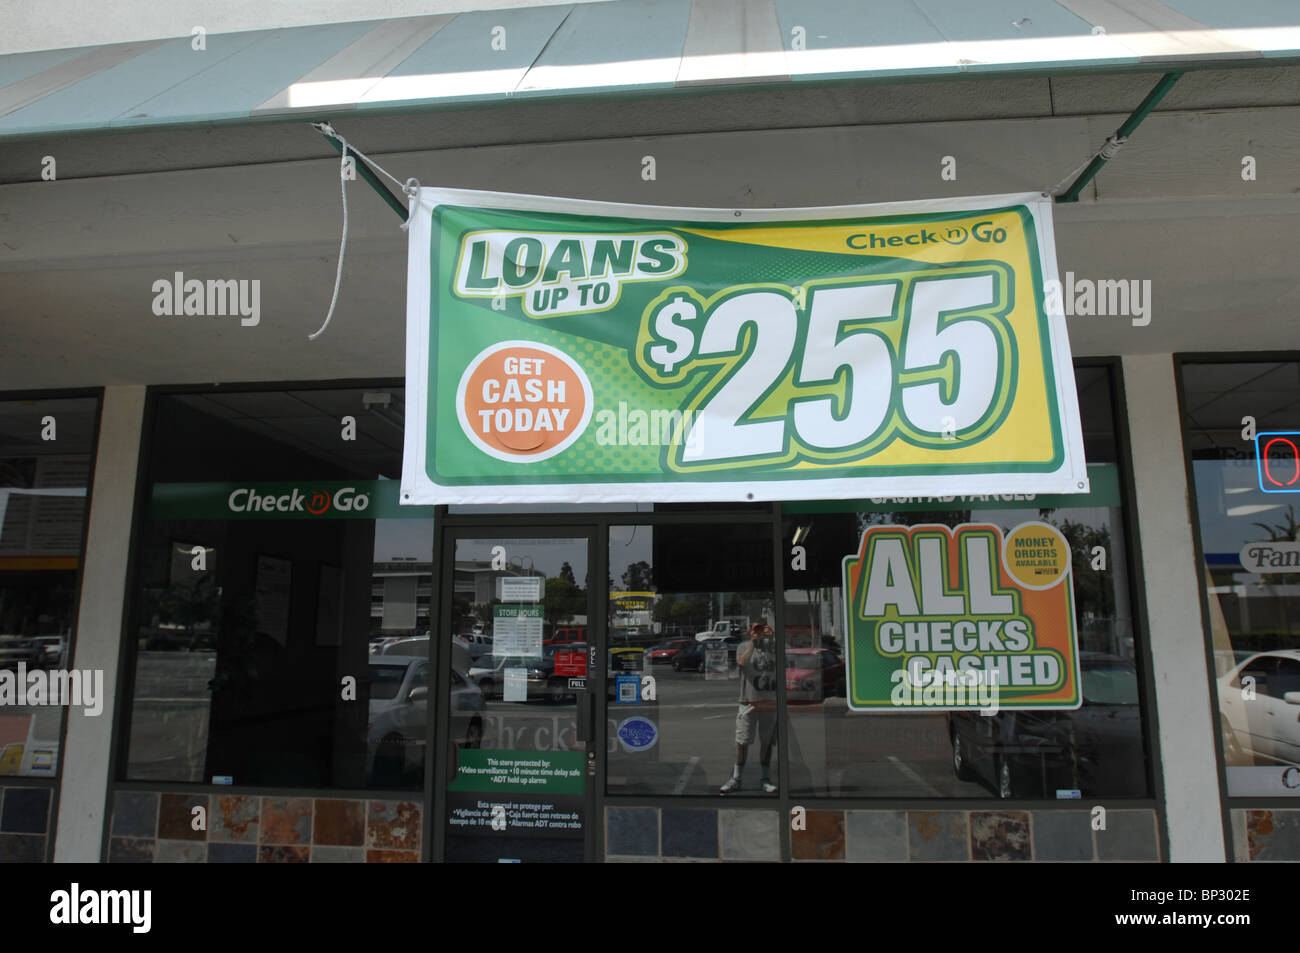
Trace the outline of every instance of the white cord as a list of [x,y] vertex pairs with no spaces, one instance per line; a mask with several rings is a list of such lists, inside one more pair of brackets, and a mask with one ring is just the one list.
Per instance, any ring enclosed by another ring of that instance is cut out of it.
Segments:
[[1108,137],[1102,148],[1087,159],[1047,192],[1054,197],[1064,185],[1070,182],[1092,162],[1095,158],[1100,157],[1108,161],[1114,158],[1124,144],[1128,141],[1128,137],[1121,137],[1116,134]]
[[346,246],[348,227],[348,209],[346,193],[346,179],[348,152],[348,146],[344,141],[341,150],[340,183],[341,187],[343,218],[343,225],[335,284],[331,301],[328,312],[322,325],[315,333],[308,335],[309,340],[315,340],[326,330],[332,318],[337,302],[340,286]]
[[351,144],[328,123],[312,123],[311,125],[322,133],[338,140],[342,145],[364,161],[371,167],[384,175],[398,187],[404,194],[411,195],[420,187],[417,179],[410,178],[404,184]]
[[1113,159],[1123,145],[1128,141],[1126,137],[1122,137],[1115,134],[1108,138],[1100,151],[1100,156],[1108,160]]
[[[372,160],[350,145],[346,139],[335,131],[330,123],[310,123],[318,131],[337,140],[341,146],[340,182],[342,199],[343,221],[342,232],[335,284],[329,309],[322,325],[315,333],[308,335],[308,339],[313,341],[321,335],[329,325],[336,306],[340,288],[348,231],[348,207],[346,189],[349,150],[364,161],[371,167],[386,176],[410,198],[418,195],[420,186],[417,179],[409,178],[405,183],[401,182]],[[407,230],[410,216],[401,226],[402,230]]]

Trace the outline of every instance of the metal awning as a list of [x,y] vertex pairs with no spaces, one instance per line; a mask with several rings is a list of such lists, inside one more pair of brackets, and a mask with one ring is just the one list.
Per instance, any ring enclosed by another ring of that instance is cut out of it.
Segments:
[[1153,68],[1165,70],[1243,61],[1256,65],[1300,59],[1300,12],[1290,0],[956,0],[613,0],[599,3],[535,7],[207,35],[201,50],[190,37],[0,56],[0,137],[290,117],[317,118],[358,111],[632,92],[651,93],[720,86],[1042,73],[1046,71]]

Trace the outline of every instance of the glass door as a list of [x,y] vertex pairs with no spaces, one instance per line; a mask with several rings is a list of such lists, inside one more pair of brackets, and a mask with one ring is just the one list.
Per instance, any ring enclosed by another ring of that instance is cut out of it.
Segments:
[[438,649],[447,689],[440,706],[443,717],[435,729],[442,742],[442,857],[449,862],[576,862],[592,856],[594,843],[595,715],[599,652],[595,598],[598,585],[592,531],[502,531],[495,528],[449,529],[445,539],[443,576],[444,625]]

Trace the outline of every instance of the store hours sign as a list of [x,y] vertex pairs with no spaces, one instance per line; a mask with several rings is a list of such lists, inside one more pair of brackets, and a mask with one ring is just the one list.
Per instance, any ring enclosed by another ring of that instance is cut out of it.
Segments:
[[1088,485],[1063,314],[1045,311],[1044,284],[1057,277],[1049,201],[1036,194],[816,209],[742,211],[616,205],[518,195],[422,189],[412,203],[408,284],[407,420],[402,503],[591,502],[807,499],[953,493],[1081,493]]

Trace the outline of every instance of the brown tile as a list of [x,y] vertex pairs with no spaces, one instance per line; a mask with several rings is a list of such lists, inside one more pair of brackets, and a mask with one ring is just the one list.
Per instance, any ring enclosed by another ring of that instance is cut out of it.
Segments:
[[844,859],[845,837],[843,812],[835,811],[813,811],[806,813],[806,830],[791,830],[792,858],[802,860],[840,860]]
[[256,796],[242,795],[212,796],[209,820],[209,841],[240,843],[257,843],[259,828],[260,798]]
[[[0,864],[11,863],[40,863],[44,861],[46,850],[46,835],[0,834]],[[113,843],[122,839],[114,837],[110,843],[110,862],[118,859],[113,854]],[[153,859],[151,854],[143,859],[145,863]],[[152,839],[144,843],[153,844]]]
[[310,848],[306,846],[268,845],[263,845],[258,848],[258,863],[309,863]]
[[266,797],[261,799],[261,810],[259,844],[310,844],[312,819],[312,800],[305,798],[274,798]]
[[365,831],[365,802],[357,800],[333,799],[316,799],[312,834],[312,844],[346,846],[359,846],[363,844]]
[[1253,862],[1265,848],[1269,837],[1276,830],[1272,810],[1247,810],[1246,815],[1246,821],[1249,856]]
[[208,797],[203,795],[163,794],[160,799],[158,825],[158,839],[201,841],[206,839],[207,835],[205,818],[204,829],[195,830],[193,825],[196,819],[193,808],[202,807],[206,815],[208,808]]
[[970,818],[971,855],[973,860],[1030,860],[1029,822],[1027,812],[972,812]]
[[419,851],[420,846],[420,832],[421,812],[419,803],[407,801],[376,801],[369,801],[366,837],[366,846],[371,848]]
[[111,837],[109,846],[108,863],[153,863],[156,851],[156,841],[152,839]]
[[395,850],[381,850],[371,849],[366,851],[366,863],[418,863],[420,858],[418,851]]

